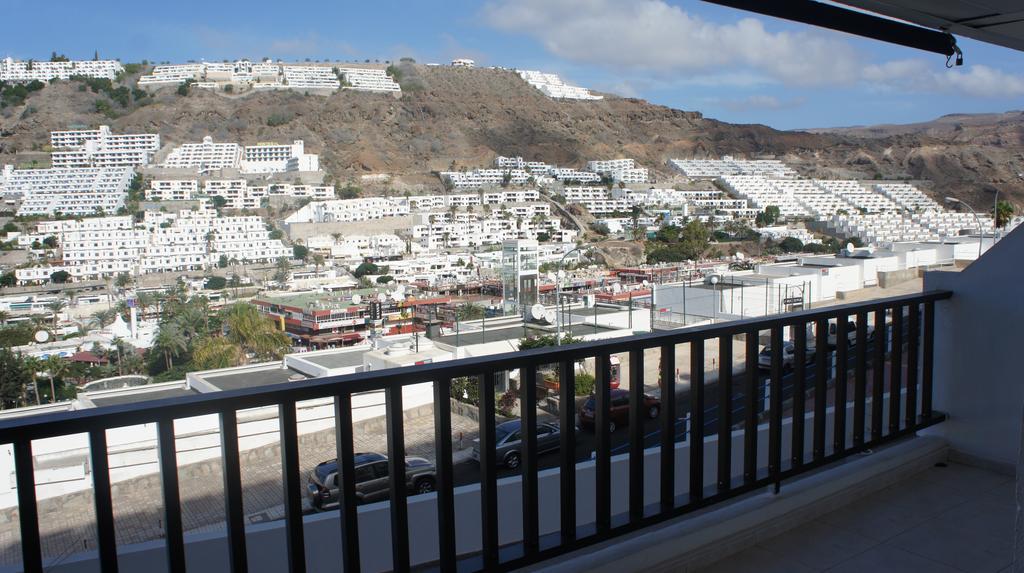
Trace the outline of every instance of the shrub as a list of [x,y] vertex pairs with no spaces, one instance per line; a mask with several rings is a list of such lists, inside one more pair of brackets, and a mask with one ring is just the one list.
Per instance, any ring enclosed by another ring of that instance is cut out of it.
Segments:
[[225,278],[220,276],[211,276],[206,278],[204,288],[211,290],[216,290],[225,289],[227,282]]
[[274,113],[269,116],[266,121],[266,125],[270,127],[274,127],[286,124],[290,122],[294,118],[290,114],[280,113]]
[[575,374],[575,392],[576,396],[586,396],[592,394],[595,388],[595,377],[588,373],[584,372]]

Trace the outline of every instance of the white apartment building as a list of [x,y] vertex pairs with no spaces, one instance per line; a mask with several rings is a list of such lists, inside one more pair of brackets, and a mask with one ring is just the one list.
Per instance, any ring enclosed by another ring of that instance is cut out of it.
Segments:
[[489,186],[500,186],[508,179],[508,184],[515,185],[525,185],[531,180],[531,174],[523,169],[478,169],[471,171],[464,172],[452,171],[445,171],[440,173],[441,178],[450,182],[457,189],[478,188]]
[[739,160],[727,155],[718,160],[704,159],[669,159],[669,165],[687,177],[697,179],[715,179],[726,176],[739,175],[755,175],[776,178],[792,178],[797,176],[796,172],[779,160]]
[[225,168],[238,168],[241,160],[241,147],[236,143],[214,143],[212,136],[206,136],[201,143],[186,143],[174,148],[160,167],[182,169],[195,169],[201,174],[210,172]]
[[336,90],[341,87],[341,82],[331,67],[303,65],[281,65],[283,76],[283,84],[291,89],[323,89]]
[[385,234],[363,235],[356,234],[343,236],[336,239],[330,235],[321,235],[310,237],[306,240],[306,246],[311,250],[328,255],[332,258],[353,261],[361,261],[366,258],[385,259],[402,256],[406,253],[407,245],[403,239],[393,234]]
[[904,209],[912,212],[929,211],[939,211],[943,210],[942,206],[913,185],[900,183],[881,183],[874,185],[874,190],[886,197]]
[[321,185],[298,185],[277,183],[266,186],[266,195],[271,196],[306,197],[316,200],[330,200],[336,197],[335,187],[332,185],[325,186]]
[[524,169],[532,173],[546,174],[552,166],[540,161],[528,161],[518,156],[514,157],[496,156],[494,163],[495,167],[502,169]]
[[87,129],[55,131],[51,132],[52,160],[52,167],[129,167],[148,165],[153,156],[160,148],[160,134],[112,134],[108,125],[102,125],[96,130]]
[[471,68],[475,67],[475,61],[471,59],[465,58],[459,58],[451,60],[451,67],[458,67]]
[[392,78],[386,74],[386,70],[377,68],[354,68],[346,67],[344,68],[339,68],[339,72],[346,83],[345,89],[376,92],[389,92],[396,93],[401,91],[400,85]]
[[127,193],[135,174],[131,168],[58,168],[17,170],[9,165],[5,165],[0,176],[0,196],[22,199],[17,215],[51,215],[58,213],[73,215],[88,215],[100,212],[113,213],[124,206]]
[[29,82],[35,80],[45,82],[55,79],[67,80],[74,76],[82,76],[114,80],[124,69],[121,63],[115,60],[82,60],[62,62],[38,61],[17,61],[9,56],[0,61],[0,81],[9,82]]
[[58,236],[64,256],[60,265],[19,269],[15,274],[22,283],[46,280],[57,270],[66,270],[76,280],[94,279],[115,276],[121,273],[141,274],[145,273],[196,270],[216,265],[221,256],[241,262],[270,262],[292,254],[279,240],[271,240],[261,217],[219,217],[215,213],[183,211],[177,214],[148,212],[143,223],[136,225],[131,217],[108,217],[81,221],[40,222],[40,229],[45,229]]
[[565,84],[558,75],[529,70],[520,70],[517,74],[525,81],[549,97],[557,99],[596,100],[602,100],[603,96],[594,95],[586,88]]
[[189,64],[163,65],[155,66],[150,74],[141,76],[138,81],[138,85],[141,87],[153,86],[158,87],[165,85],[181,84],[189,80],[198,81],[204,77],[205,64],[199,63],[191,63]]
[[386,198],[361,198],[357,199],[322,201],[315,201],[306,205],[285,219],[285,223],[319,223],[364,221],[405,215],[409,214],[409,204]]
[[145,196],[147,200],[156,201],[182,201],[195,199],[198,195],[198,181],[194,179],[188,180],[151,180],[148,187],[145,191]]
[[243,173],[315,172],[319,170],[318,154],[305,154],[303,140],[295,140],[291,145],[283,145],[271,143],[263,143],[244,147],[240,163],[240,167]]
[[551,166],[548,170],[548,174],[558,180],[564,182],[589,183],[596,183],[601,181],[601,176],[596,173],[588,171],[583,171],[570,168],[562,168]]
[[570,187],[566,186],[562,191],[567,203],[580,203],[596,201],[603,201],[612,198],[609,191],[606,187],[590,186],[582,186]]

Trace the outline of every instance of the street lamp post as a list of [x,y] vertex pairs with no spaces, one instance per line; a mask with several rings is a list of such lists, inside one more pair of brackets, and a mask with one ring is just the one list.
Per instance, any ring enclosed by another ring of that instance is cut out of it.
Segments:
[[716,324],[717,322],[718,299],[717,292],[718,294],[717,285],[719,282],[719,277],[716,273],[715,275],[711,275],[710,279],[709,279],[713,287],[713,297],[712,301],[713,305],[713,317],[712,324]]
[[562,331],[563,310],[561,305],[562,285],[562,268],[565,258],[574,252],[582,250],[583,246],[579,245],[563,254],[558,263],[556,271],[556,345],[560,346]]
[[[977,213],[970,205],[963,201],[954,197],[946,197],[945,202],[949,204],[957,204],[966,207],[972,214],[974,216],[979,233],[979,245],[978,258],[982,257],[982,251],[984,235],[983,229],[981,225],[980,219]],[[994,234],[993,239],[994,241]]]

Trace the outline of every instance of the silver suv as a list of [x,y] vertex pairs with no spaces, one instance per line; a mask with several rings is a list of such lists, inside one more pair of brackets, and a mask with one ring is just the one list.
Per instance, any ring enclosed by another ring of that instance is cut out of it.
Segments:
[[[388,473],[388,457],[377,453],[357,453],[354,460],[355,468],[354,476],[357,504],[379,501],[389,498],[390,479]],[[307,492],[312,506],[318,510],[325,510],[338,505],[339,499],[339,476],[337,460],[331,460],[320,463],[310,474]],[[406,457],[406,484],[409,492],[413,494],[428,493],[434,491],[436,482],[435,465],[428,460],[417,457]]]

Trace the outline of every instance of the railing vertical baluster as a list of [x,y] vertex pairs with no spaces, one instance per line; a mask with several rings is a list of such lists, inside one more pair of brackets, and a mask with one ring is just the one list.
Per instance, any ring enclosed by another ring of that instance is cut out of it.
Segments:
[[759,331],[753,330],[746,333],[746,350],[744,412],[745,416],[744,425],[744,482],[747,486],[756,482],[757,466],[757,433],[758,429],[757,396],[760,375],[758,363]]
[[403,385],[392,382],[386,389],[386,404],[385,409],[387,429],[388,473],[390,480],[389,491],[392,543],[393,553],[392,571],[403,572],[410,570],[408,527],[407,489],[404,430]]
[[629,352],[629,395],[630,399],[628,439],[629,443],[629,513],[631,522],[639,521],[643,517],[644,509],[644,425],[647,418],[644,402],[644,351],[640,349],[634,349]]
[[[769,396],[770,400],[769,443],[769,473],[778,488],[778,476],[782,470],[781,460],[782,411],[783,337],[782,326],[775,326],[770,329],[771,363]],[[793,359],[799,360],[798,356]]]
[[919,306],[916,302],[909,306],[908,342],[907,361],[907,374],[906,389],[907,387],[905,422],[907,428],[913,428],[917,423],[917,392],[919,359],[920,311]]
[[94,500],[100,569],[105,573],[116,573],[118,569],[118,562],[112,506],[112,498],[107,447],[106,429],[91,429],[89,433],[90,447],[90,460],[93,483]]
[[[355,452],[353,436],[351,393],[341,393],[335,397],[336,450],[339,477],[339,510],[342,557],[345,573],[358,572],[361,567],[355,474]],[[443,471],[439,465],[438,473],[439,477]]]
[[718,481],[717,486],[719,492],[726,492],[731,488],[732,426],[732,346],[733,338],[730,334],[719,338],[719,367],[718,390]]
[[[793,365],[793,393],[792,414],[793,418],[792,427],[793,434],[792,438],[791,467],[796,468],[802,467],[805,462],[806,388],[806,361],[795,358]],[[807,323],[799,322],[794,325],[794,357],[806,356]]]
[[867,358],[867,324],[868,316],[866,312],[858,312],[856,320],[857,329],[856,334],[856,345],[854,401],[853,445],[857,448],[863,447],[864,442],[866,411]]
[[301,495],[303,485],[300,478],[296,403],[294,399],[288,397],[279,406],[279,422],[283,483],[283,492],[285,515],[287,553],[289,569],[292,573],[301,573],[306,571],[303,516],[302,515]]
[[32,442],[27,439],[19,439],[13,443],[21,543],[23,570],[27,572],[42,572],[42,553],[39,529],[32,448]]
[[185,559],[180,498],[174,424],[173,419],[162,419],[157,423],[158,437],[158,453],[164,506],[163,510],[168,566],[169,571],[183,571],[185,567]]
[[873,383],[872,388],[871,427],[871,442],[881,439],[883,430],[882,416],[883,412],[885,365],[885,352],[888,333],[885,318],[885,310],[881,308],[875,311],[874,344],[872,364]]
[[[827,333],[828,321],[824,319],[818,319],[815,325],[815,363],[814,382],[815,386],[814,395],[813,444],[813,461],[819,461],[825,458],[825,447],[827,395],[827,369],[828,341]],[[793,357],[797,360],[806,359],[803,357]]]
[[562,454],[560,464],[560,508],[561,542],[564,546],[576,541],[576,479],[575,474],[576,460],[575,419],[576,412],[575,379],[575,361],[562,360],[559,365],[559,406],[560,450]]
[[610,420],[610,358],[608,354],[601,354],[596,357],[596,369],[595,424],[596,468],[595,485],[596,493],[595,508],[597,532],[601,534],[610,530],[611,518],[611,499]]
[[932,417],[933,377],[935,305],[934,301],[926,301],[924,305],[924,323],[922,341],[922,376],[921,383],[922,405],[922,417],[925,421]]
[[889,434],[899,433],[900,421],[902,413],[901,404],[902,371],[903,321],[903,308],[900,304],[893,307],[892,313],[893,331],[890,362],[889,409]]
[[237,572],[248,571],[243,500],[241,478],[237,420],[236,410],[228,409],[220,413],[221,439],[221,451],[225,497],[225,511],[229,550],[229,563],[232,571]]
[[676,383],[675,362],[675,345],[663,345],[660,351],[660,377],[662,404],[660,431],[660,482],[661,512],[666,513],[674,509],[675,501],[675,436],[676,410],[675,387]]
[[842,314],[837,317],[836,340],[836,373],[834,387],[834,412],[833,453],[840,453],[846,449],[846,435],[847,387],[848,383],[849,315]]
[[536,381],[537,369],[536,365],[531,364],[520,369],[521,377],[521,404],[520,433],[522,441],[522,509],[524,552],[527,557],[532,557],[537,553],[539,546],[538,481],[537,442],[536,430],[537,414]]
[[691,503],[703,499],[704,452],[703,448],[705,435],[704,396],[704,351],[705,339],[697,339],[690,343],[691,364],[690,369],[690,459],[689,498]]
[[496,472],[497,464],[495,457],[495,393],[497,372],[488,371],[479,378],[479,451],[481,478],[481,522],[483,570],[494,569],[499,564],[498,541],[498,521]]

